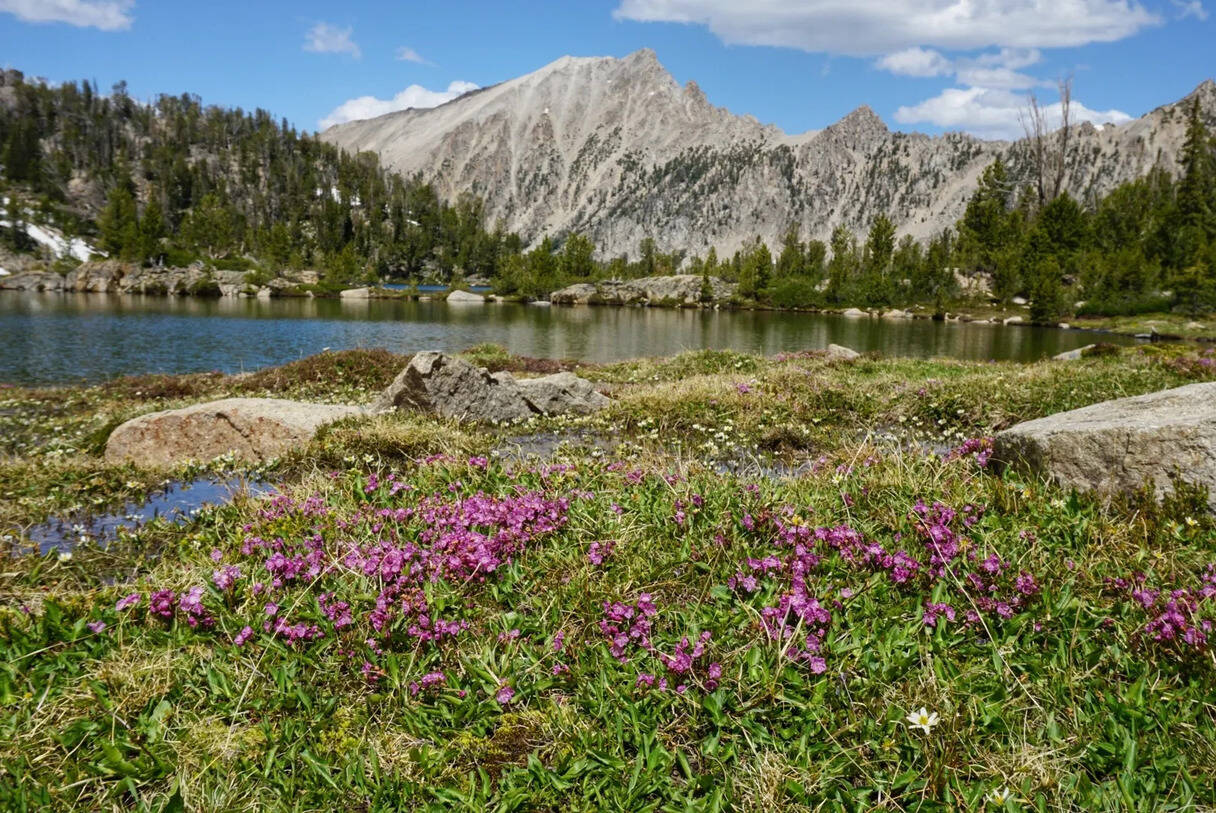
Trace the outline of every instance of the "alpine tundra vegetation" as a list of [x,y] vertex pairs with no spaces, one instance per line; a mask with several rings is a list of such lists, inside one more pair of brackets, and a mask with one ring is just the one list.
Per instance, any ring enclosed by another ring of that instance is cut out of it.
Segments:
[[[232,395],[367,404],[409,360],[378,351],[330,353],[249,375],[140,376],[88,387],[4,390],[0,489],[7,553],[0,584],[0,799],[8,809],[191,808],[806,809],[823,807],[1040,808],[1203,807],[1216,798],[1213,622],[1216,618],[1216,531],[1205,488],[1180,470],[1161,503],[1149,488],[1112,497],[1067,491],[994,462],[990,435],[1014,423],[1126,395],[1216,379],[1213,350],[1155,344],[1031,364],[901,360],[802,352],[767,358],[718,351],[573,369],[612,399],[600,413],[478,427],[405,409],[330,425],[305,448],[251,468],[225,458],[167,470],[106,463],[99,454],[112,427],[137,414]],[[25,530],[46,519],[104,511],[209,470],[274,482],[274,492],[203,509],[180,524],[162,518],[104,540],[66,536],[42,554],[30,553]],[[474,365],[526,377],[557,366],[482,346],[464,355]]]

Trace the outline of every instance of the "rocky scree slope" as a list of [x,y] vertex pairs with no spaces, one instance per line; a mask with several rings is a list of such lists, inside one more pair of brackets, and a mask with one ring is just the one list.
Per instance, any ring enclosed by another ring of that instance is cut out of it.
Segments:
[[[1015,176],[1029,178],[1028,152],[1022,142],[983,141],[958,132],[933,137],[891,131],[869,107],[863,105],[830,127],[793,136],[711,104],[693,81],[681,87],[647,48],[621,59],[564,57],[530,74],[470,93],[434,109],[412,109],[329,128],[320,137],[348,151],[376,151],[386,166],[431,182],[448,201],[468,192],[485,200],[488,223],[499,220],[531,240],[578,230],[589,235],[605,255],[635,252],[642,237],[653,236],[662,250],[731,252],[756,235],[775,246],[788,223],[799,222],[803,235],[825,240],[838,224],[862,232],[879,212],[889,214],[901,231],[922,239],[957,221],[981,171],[998,155],[1006,158]],[[1216,84],[1209,79],[1183,100],[1120,126],[1079,125],[1068,154],[1070,192],[1083,199],[1145,174],[1158,163],[1174,170],[1190,98],[1198,97],[1209,121],[1216,124]]]

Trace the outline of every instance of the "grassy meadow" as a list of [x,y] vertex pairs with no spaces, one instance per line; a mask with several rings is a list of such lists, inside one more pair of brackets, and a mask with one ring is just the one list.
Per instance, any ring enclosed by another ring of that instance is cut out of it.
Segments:
[[[907,810],[1214,809],[1216,792],[1216,522],[1185,475],[1164,505],[1138,494],[1106,502],[991,466],[987,437],[1012,423],[1104,400],[1216,378],[1216,351],[1183,344],[1101,351],[1079,361],[1019,364],[865,358],[835,362],[814,351],[767,358],[718,351],[595,366],[514,357],[497,347],[472,348],[471,361],[524,375],[570,368],[601,385],[614,404],[598,415],[483,428],[403,413],[330,426],[304,451],[256,469],[222,461],[167,471],[108,465],[99,457],[111,428],[137,414],[237,394],[367,403],[407,361],[382,350],[330,353],[247,375],[143,376],[84,387],[0,391],[0,667],[0,808],[15,810]],[[102,547],[86,539],[70,551],[29,554],[25,533],[44,519],[117,509],[171,482],[221,470],[276,483],[276,493],[203,510],[187,525],[157,520]]]

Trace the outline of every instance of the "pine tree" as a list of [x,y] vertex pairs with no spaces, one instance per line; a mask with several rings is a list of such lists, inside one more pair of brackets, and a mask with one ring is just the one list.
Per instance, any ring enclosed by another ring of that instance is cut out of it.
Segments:
[[824,294],[827,301],[841,304],[849,294],[860,267],[856,242],[856,238],[848,228],[842,225],[834,229],[830,240],[832,255],[827,268],[828,284]]
[[791,223],[787,228],[783,237],[781,250],[777,261],[776,274],[777,278],[787,278],[795,276],[802,276],[806,270],[806,261],[805,248],[799,237],[799,226],[795,223]]
[[138,253],[138,259],[156,264],[162,259],[164,254],[161,243],[165,233],[165,227],[162,210],[158,200],[154,197],[149,202],[139,223],[140,245]]
[[889,273],[895,245],[895,229],[889,218],[884,215],[880,215],[873,220],[864,249],[859,294],[866,304],[875,305],[888,304],[893,297],[889,280]]
[[111,190],[105,207],[98,217],[98,226],[100,237],[100,247],[111,256],[125,260],[136,259],[140,250],[140,234],[135,200],[129,183],[121,182]]

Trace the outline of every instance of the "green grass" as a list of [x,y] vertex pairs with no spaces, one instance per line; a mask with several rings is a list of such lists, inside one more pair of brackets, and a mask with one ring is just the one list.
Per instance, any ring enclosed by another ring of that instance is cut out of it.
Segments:
[[[780,360],[714,352],[580,369],[616,399],[601,415],[486,431],[408,414],[337,425],[270,471],[291,503],[246,500],[206,511],[187,527],[156,523],[103,551],[89,545],[70,557],[9,557],[0,572],[0,805],[7,809],[347,809],[998,809],[989,794],[1007,787],[1006,809],[1202,809],[1216,805],[1216,670],[1211,649],[1155,640],[1143,630],[1154,617],[1114,581],[1143,573],[1147,588],[1197,590],[1216,555],[1216,530],[1201,491],[1184,487],[1163,507],[1138,494],[1108,503],[923,451],[1056,410],[1215,377],[1196,348],[1137,349],[1077,362],[1026,365],[867,359],[841,364],[810,354]],[[181,472],[108,468],[87,445],[114,417],[237,392],[251,377],[204,376],[51,391],[7,390],[3,407],[14,433],[0,471],[8,527],[75,506],[121,501]],[[400,612],[378,633],[368,619],[386,577],[350,566],[290,580],[269,595],[292,624],[316,625],[323,637],[294,644],[264,629],[268,550],[246,540],[282,540],[288,554],[308,540],[332,562],[379,540],[429,547],[437,524],[424,507],[459,505],[478,493],[518,508],[526,493],[547,501],[561,522],[520,537],[518,549],[492,569],[418,584],[429,615],[466,626],[450,638],[419,642],[417,613]],[[962,554],[948,573],[895,582],[884,567],[841,555],[826,542],[802,542],[818,556],[806,585],[832,616],[823,627],[823,670],[796,659],[766,633],[763,612],[791,588],[788,570],[768,572],[753,594],[730,585],[754,561],[798,555],[780,536],[848,526],[865,540],[927,560],[917,502],[952,506]],[[266,393],[365,401],[399,360],[345,357],[338,377],[324,356],[254,376]],[[547,462],[494,457],[501,436],[577,430],[621,441],[614,451],[572,449]],[[965,577],[993,553],[1006,564],[996,595],[1012,597],[1017,573],[1032,574],[1038,586],[1008,617],[986,609],[969,625],[964,611],[986,606]],[[644,593],[655,603],[650,651],[630,641],[621,664],[601,629],[607,601],[633,606]],[[168,622],[148,613],[150,591],[198,587],[215,626],[192,628],[181,610]],[[806,464],[797,478],[723,474],[716,462],[741,455]],[[683,676],[668,669],[659,655],[710,632],[705,652]],[[317,604],[322,593],[350,603],[353,624],[336,628]],[[931,628],[922,623],[926,602],[950,603],[959,617]],[[912,729],[904,717],[923,706],[941,717],[928,735]],[[538,365],[481,347],[477,356],[521,371]],[[223,564],[243,569],[234,589],[219,590],[211,576]],[[670,679],[666,690],[638,685],[639,673]],[[438,669],[445,682],[413,692],[410,686]],[[118,612],[117,599],[140,592],[139,606]],[[1201,605],[1199,620],[1216,618],[1214,599]],[[254,632],[242,647],[231,640],[247,624]]]

